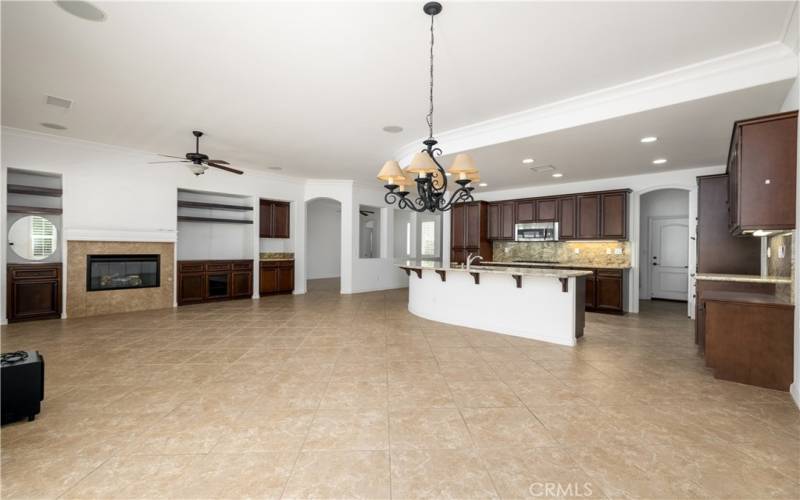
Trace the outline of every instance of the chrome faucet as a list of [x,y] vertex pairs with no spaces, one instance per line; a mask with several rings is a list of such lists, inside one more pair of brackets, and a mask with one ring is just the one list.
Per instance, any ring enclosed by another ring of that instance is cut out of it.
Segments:
[[471,253],[469,253],[467,259],[466,265],[466,269],[469,270],[471,265],[474,261],[483,260],[483,257],[479,255],[474,255]]

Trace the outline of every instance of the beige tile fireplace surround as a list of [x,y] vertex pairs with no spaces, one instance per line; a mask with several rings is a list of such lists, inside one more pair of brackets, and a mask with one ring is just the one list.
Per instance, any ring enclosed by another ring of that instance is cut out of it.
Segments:
[[[67,315],[72,318],[144,310],[148,310],[172,307],[174,294],[174,243],[155,242],[67,241],[67,288],[66,299]],[[87,256],[100,254],[160,254],[160,287],[150,288],[86,292],[86,276]]]

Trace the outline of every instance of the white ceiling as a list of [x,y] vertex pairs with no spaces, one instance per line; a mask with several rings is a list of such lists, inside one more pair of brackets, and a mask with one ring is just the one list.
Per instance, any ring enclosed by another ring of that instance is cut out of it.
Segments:
[[[725,165],[733,122],[737,120],[778,112],[792,81],[779,82],[616,118],[481,148],[470,151],[481,173],[482,180],[490,184],[483,190],[493,190],[529,185],[540,185],[642,174],[698,167]],[[551,164],[564,177],[554,179],[551,172],[535,173],[530,168]],[[647,136],[657,136],[658,142],[643,144],[640,139]],[[452,155],[446,155],[441,163],[446,168],[452,163]],[[667,158],[667,164],[655,165],[651,162],[658,158]],[[522,164],[524,158],[534,158],[534,164]]]
[[[70,127],[56,134],[155,152],[181,155],[192,148],[192,128],[207,132],[201,148],[210,155],[249,168],[282,167],[285,174],[307,177],[344,178],[371,181],[381,163],[404,145],[426,134],[428,22],[419,3],[272,3],[134,2],[96,3],[108,14],[105,23],[88,22],[68,15],[52,2],[2,2],[2,125],[54,133],[38,124],[53,121]],[[492,3],[446,3],[443,14],[437,18],[435,129],[443,131],[782,39],[792,2]],[[734,116],[717,107],[732,104],[724,99],[665,114],[676,123],[664,125],[665,147],[672,144],[670,167],[699,162],[719,162],[719,152],[682,136],[696,134],[719,146],[719,131],[728,129]],[[569,161],[577,162],[569,178],[608,175],[597,162],[578,166],[586,158],[556,157],[558,147],[589,151],[586,134],[570,132],[547,148],[534,137],[537,160],[551,153],[566,170]],[[518,154],[511,144],[505,153],[490,147],[476,153],[494,187],[532,180],[504,163]],[[609,138],[609,144],[588,156],[595,159],[614,146],[613,158],[627,155],[627,138],[616,137],[624,131],[636,141],[642,117],[622,126],[611,120],[592,132]],[[742,99],[764,99],[772,105],[780,89],[771,87],[730,99],[740,112],[750,108]],[[638,152],[611,166],[627,173],[648,166]],[[43,104],[44,93],[75,100],[73,109],[66,112]],[[681,116],[720,116],[720,123],[696,122],[677,123]],[[396,124],[406,128],[401,134],[386,134],[381,127]]]

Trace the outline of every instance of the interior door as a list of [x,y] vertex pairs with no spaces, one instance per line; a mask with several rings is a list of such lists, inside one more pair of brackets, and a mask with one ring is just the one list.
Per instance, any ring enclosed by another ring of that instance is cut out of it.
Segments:
[[651,218],[649,224],[650,241],[649,246],[650,282],[650,294],[651,298],[688,301],[688,266],[689,230],[687,218]]

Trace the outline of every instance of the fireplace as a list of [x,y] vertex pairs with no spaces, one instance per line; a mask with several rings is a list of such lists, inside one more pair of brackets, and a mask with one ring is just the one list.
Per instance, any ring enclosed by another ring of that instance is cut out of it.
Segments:
[[88,255],[86,271],[86,291],[96,291],[160,287],[160,255],[154,254],[132,254],[130,255]]

